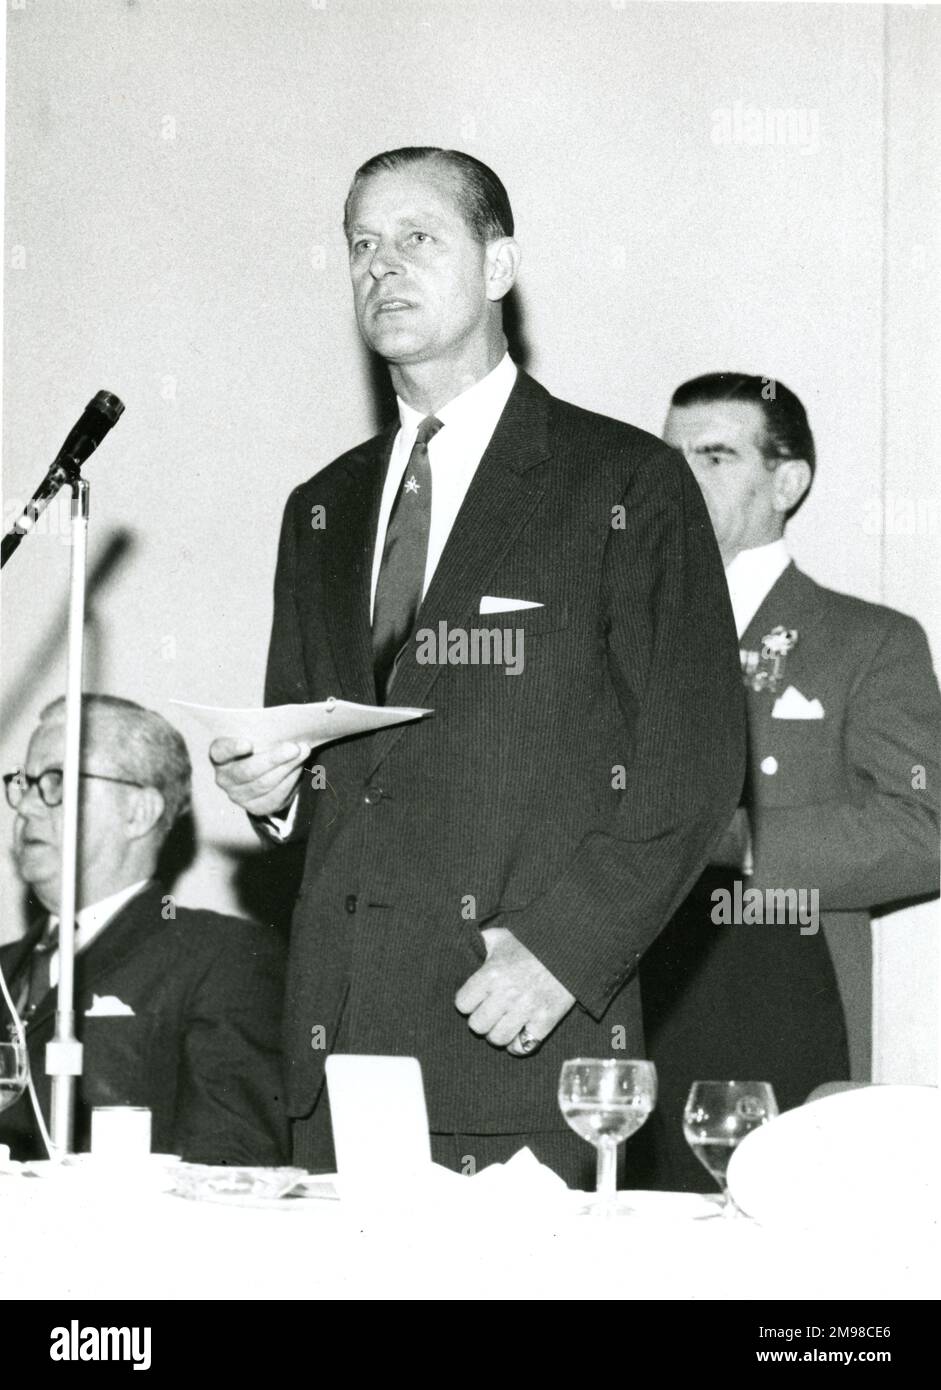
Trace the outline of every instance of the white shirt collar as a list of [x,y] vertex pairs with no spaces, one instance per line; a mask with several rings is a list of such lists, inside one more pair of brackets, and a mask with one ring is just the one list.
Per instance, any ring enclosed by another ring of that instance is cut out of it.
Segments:
[[[452,436],[458,434],[466,441],[485,432],[488,441],[493,432],[516,382],[517,370],[509,354],[505,353],[499,363],[483,378],[472,385],[435,412],[435,416],[449,431]],[[403,433],[412,436],[417,432],[418,426],[425,416],[397,397],[400,422]]]
[[[139,881],[79,910],[76,915],[76,924],[75,947],[76,952],[84,950],[118,912],[125,906],[127,902],[144,888],[151,880],[145,879]],[[57,915],[51,915],[46,935],[47,939],[57,930],[59,920]],[[56,949],[53,959],[57,959],[58,953]]]
[[[436,416],[444,427],[431,438],[428,447],[428,457],[433,479],[431,513],[423,595],[427,590],[481,460],[493,436],[517,380],[517,370],[509,354],[505,355],[488,375],[468,388],[438,410]],[[372,614],[389,518],[423,416],[399,399],[400,428],[394,441],[382,494],[373,560],[370,608]]]
[[725,571],[738,637],[742,636],[770,591],[791,561],[785,539],[781,537],[774,542],[739,552],[726,567]]

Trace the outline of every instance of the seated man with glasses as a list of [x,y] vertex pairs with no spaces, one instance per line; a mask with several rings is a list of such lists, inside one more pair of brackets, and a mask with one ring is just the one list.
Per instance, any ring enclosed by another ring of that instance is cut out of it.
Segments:
[[[283,947],[275,933],[238,919],[179,907],[154,876],[165,839],[190,802],[191,765],[183,738],[160,716],[128,700],[92,694],[84,698],[76,916],[75,1003],[76,1032],[84,1047],[83,1070],[76,1091],[76,1150],[88,1149],[93,1106],[136,1105],[152,1111],[152,1149],[202,1163],[277,1164],[286,1158],[287,1133],[280,1100],[279,1034],[284,971]],[[58,977],[57,920],[60,892],[65,705],[61,698],[44,709],[29,745],[25,767],[4,777],[7,801],[16,813],[13,840],[17,872],[45,911],[19,942],[0,948],[0,966],[25,1025],[32,1078],[48,1125],[50,1081],[45,1074],[45,1044],[52,1038]],[[14,1159],[46,1156],[27,1094],[0,1116],[0,1142],[9,1144]]]

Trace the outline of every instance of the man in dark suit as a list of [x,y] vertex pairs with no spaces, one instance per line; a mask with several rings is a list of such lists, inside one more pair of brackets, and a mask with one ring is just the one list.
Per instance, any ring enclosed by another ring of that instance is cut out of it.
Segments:
[[326,1053],[412,1054],[421,1060],[436,1159],[467,1172],[527,1144],[573,1183],[590,1181],[590,1149],[566,1129],[556,1101],[560,1063],[570,1057],[643,1057],[636,963],[684,895],[739,798],[745,728],[733,630],[721,566],[698,488],[682,458],[639,430],[556,400],[507,357],[501,303],[515,280],[519,257],[507,193],[493,171],[465,154],[419,148],[376,156],[354,177],[345,215],[356,314],[365,341],[388,363],[399,404],[398,422],[297,488],[288,501],[281,537],[266,690],[267,703],[339,698],[432,708],[424,720],[333,745],[302,775],[309,748],[218,741],[212,748],[219,784],[256,818],[282,818],[276,834],[306,836],[308,849],[289,958],[285,1040],[296,1159],[326,1168],[333,1160],[323,1085]]
[[[164,840],[190,801],[190,763],[182,737],[157,714],[114,696],[84,697],[75,976],[76,1033],[83,1045],[83,1071],[77,1085],[76,1150],[87,1150],[93,1106],[139,1105],[152,1110],[152,1149],[205,1163],[275,1164],[286,1159],[287,1123],[281,1103],[279,1036],[284,964],[281,944],[261,928],[235,918],[178,907],[153,876]],[[53,1036],[58,960],[55,931],[60,889],[64,704],[59,700],[45,709],[29,745],[25,768],[5,778],[8,800],[15,809],[14,852],[20,876],[46,910],[21,941],[1,948],[0,964],[25,1023],[31,1071],[47,1125],[50,1083],[45,1073],[45,1046]],[[45,1149],[26,1094],[0,1117],[0,1138],[18,1158],[45,1157]]]
[[[716,373],[687,382],[674,393],[664,438],[684,452],[701,486],[718,538],[737,626],[748,705],[749,759],[745,797],[713,859],[732,867],[706,876],[641,965],[641,984],[648,1043],[660,1075],[661,1105],[643,1143],[655,1146],[652,1185],[709,1189],[712,1182],[687,1150],[681,1132],[682,1105],[692,1080],[733,1077],[771,1081],[782,1109],[798,1104],[820,1083],[871,1079],[871,909],[938,891],[938,761],[941,703],[925,634],[910,616],[821,587],[793,565],[784,538],[785,523],[807,494],[815,467],[814,443],[804,407],[781,381],[734,373]],[[780,908],[775,925],[766,910],[776,889]]]

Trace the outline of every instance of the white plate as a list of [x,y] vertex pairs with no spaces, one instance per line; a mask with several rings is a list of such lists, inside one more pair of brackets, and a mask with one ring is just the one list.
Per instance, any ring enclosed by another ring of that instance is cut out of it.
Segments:
[[267,1207],[283,1203],[290,1205],[308,1198],[335,1198],[334,1175],[312,1175],[303,1169],[291,1167],[265,1167],[182,1164],[173,1174],[173,1194],[194,1200],[220,1202],[225,1205]]
[[739,1207],[761,1223],[790,1227],[882,1227],[895,1231],[905,1224],[927,1232],[941,1216],[941,1192],[938,1181],[938,1155],[941,1150],[941,1096],[936,1088],[927,1086],[873,1085],[833,1094],[792,1109],[750,1133],[734,1151],[728,1169],[730,1191]]

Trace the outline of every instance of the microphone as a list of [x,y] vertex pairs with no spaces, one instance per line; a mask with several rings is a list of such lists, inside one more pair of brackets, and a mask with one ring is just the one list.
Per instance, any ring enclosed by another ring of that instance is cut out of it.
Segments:
[[121,400],[115,394],[100,390],[87,405],[81,417],[73,427],[48,472],[63,478],[81,468],[119,419],[125,408]]
[[125,409],[123,402],[115,394],[100,390],[89,403],[69,434],[39,486],[3,539],[0,548],[0,568],[6,565],[25,535],[33,529],[39,517],[60,489],[66,485],[77,487],[81,468],[115,424]]

